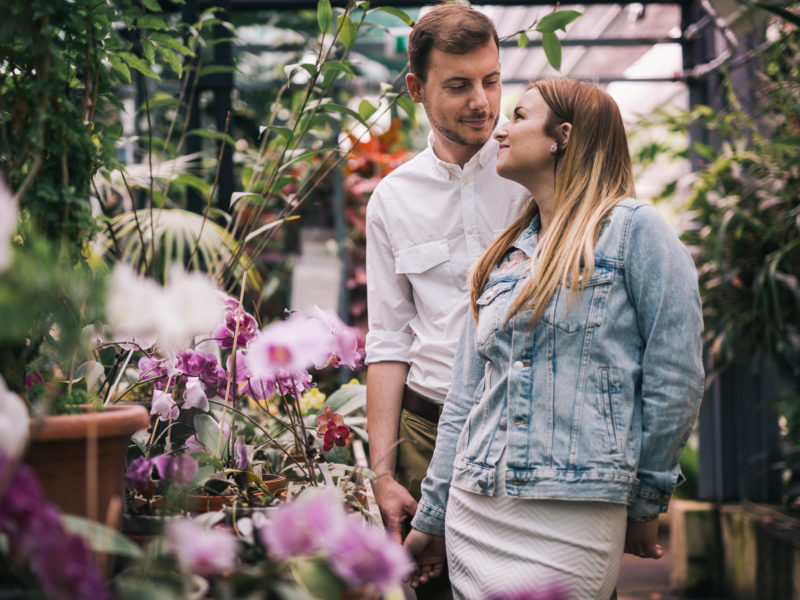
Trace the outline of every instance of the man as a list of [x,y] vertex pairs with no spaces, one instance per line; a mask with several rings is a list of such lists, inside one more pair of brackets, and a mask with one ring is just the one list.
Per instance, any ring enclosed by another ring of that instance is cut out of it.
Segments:
[[501,91],[498,36],[489,18],[466,5],[438,5],[418,20],[408,40],[410,71],[405,80],[412,100],[422,104],[432,127],[428,148],[383,179],[373,193],[367,208],[367,274],[369,329],[366,340],[367,398],[371,466],[378,477],[374,491],[388,530],[399,542],[404,522],[414,515],[423,479],[432,454],[438,416],[448,391],[458,335],[468,313],[467,270],[491,241],[515,219],[527,194],[523,187],[499,177],[495,171],[497,143],[491,136],[498,120]]

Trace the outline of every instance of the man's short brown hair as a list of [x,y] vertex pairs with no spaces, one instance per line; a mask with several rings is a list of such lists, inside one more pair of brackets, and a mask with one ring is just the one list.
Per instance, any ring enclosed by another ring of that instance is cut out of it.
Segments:
[[490,19],[470,6],[458,4],[443,4],[436,6],[417,21],[408,39],[409,71],[425,82],[430,63],[430,55],[433,49],[453,54],[464,54],[483,47],[492,40],[499,49],[499,40],[495,27]]

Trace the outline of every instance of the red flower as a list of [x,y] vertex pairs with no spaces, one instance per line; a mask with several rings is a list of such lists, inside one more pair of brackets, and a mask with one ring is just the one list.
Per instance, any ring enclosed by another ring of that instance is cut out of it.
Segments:
[[337,413],[334,413],[330,406],[325,406],[323,412],[318,416],[317,423],[317,436],[323,439],[323,451],[329,451],[335,446],[345,446],[348,442],[350,434],[349,428],[345,426],[343,416]]

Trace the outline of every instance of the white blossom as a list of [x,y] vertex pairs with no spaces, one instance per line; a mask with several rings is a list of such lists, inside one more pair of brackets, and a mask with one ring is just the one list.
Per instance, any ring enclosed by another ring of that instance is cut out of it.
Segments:
[[186,273],[178,264],[170,267],[167,285],[162,287],[152,279],[140,277],[127,265],[120,264],[114,269],[107,306],[108,321],[115,335],[142,340],[157,339],[159,348],[166,354],[172,354],[191,345],[196,336],[209,336],[223,319],[225,307],[216,287],[205,275],[198,273]]
[[12,240],[16,229],[17,221],[17,206],[15,201],[13,195],[1,177],[0,178],[0,271],[4,270],[10,263],[11,259]]
[[27,440],[29,428],[29,417],[27,407],[17,394],[8,389],[4,380],[0,376],[0,451],[8,456],[17,457],[21,454]]

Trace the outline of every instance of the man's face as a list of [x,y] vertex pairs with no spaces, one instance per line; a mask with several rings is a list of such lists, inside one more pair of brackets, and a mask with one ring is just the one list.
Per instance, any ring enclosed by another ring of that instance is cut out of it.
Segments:
[[474,152],[489,139],[497,122],[501,95],[499,53],[496,45],[492,39],[487,45],[465,54],[450,54],[433,48],[430,58],[430,66],[425,83],[413,74],[407,76],[409,91],[413,100],[422,103],[432,127],[438,145],[442,145],[459,154],[469,151]]

